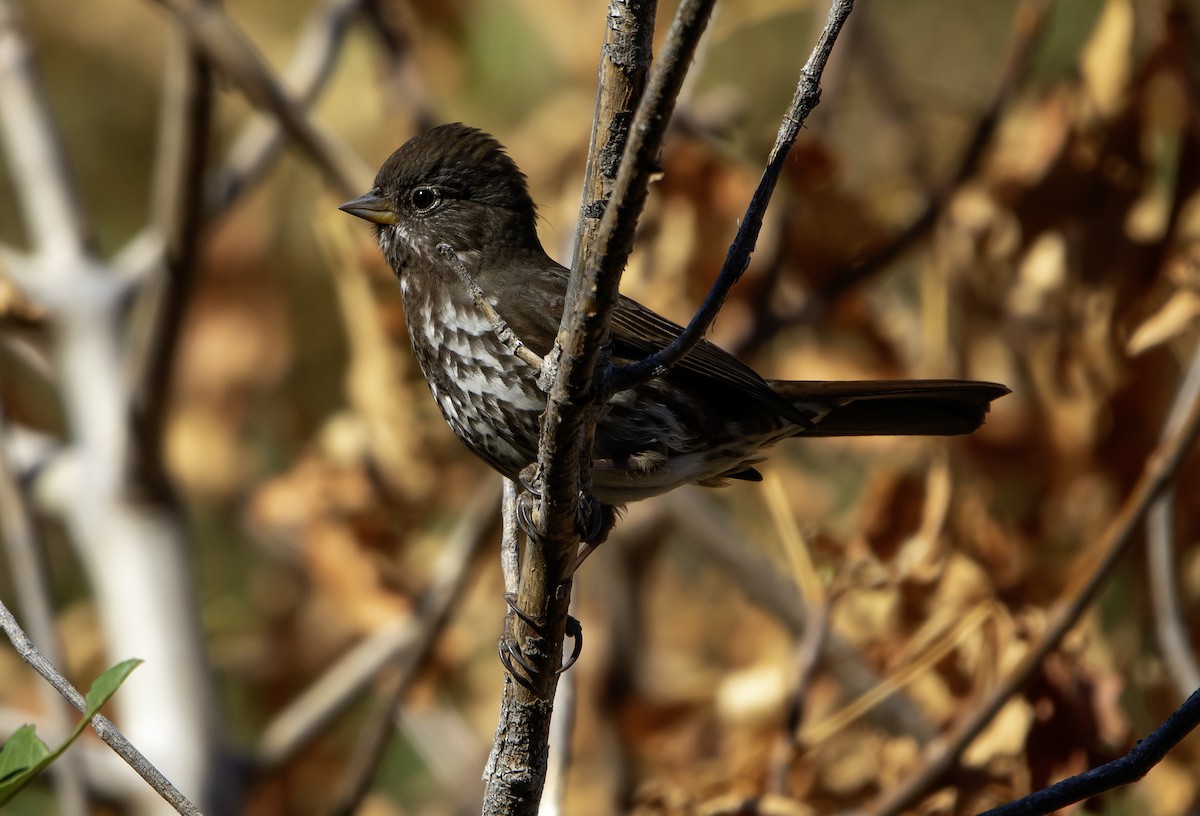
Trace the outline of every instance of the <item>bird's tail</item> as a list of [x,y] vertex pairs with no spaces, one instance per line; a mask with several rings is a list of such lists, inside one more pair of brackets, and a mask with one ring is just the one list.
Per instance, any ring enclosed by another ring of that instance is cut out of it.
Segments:
[[886,380],[882,381],[770,381],[771,387],[803,412],[815,415],[811,425],[798,433],[804,436],[935,435],[953,435],[970,433],[981,425],[992,401],[1010,392],[1006,386],[994,383],[960,380]]

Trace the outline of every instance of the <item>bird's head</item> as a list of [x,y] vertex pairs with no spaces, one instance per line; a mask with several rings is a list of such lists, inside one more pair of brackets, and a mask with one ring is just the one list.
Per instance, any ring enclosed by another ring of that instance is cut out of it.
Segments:
[[437,257],[439,244],[448,244],[465,261],[479,254],[502,252],[503,248],[524,249],[540,246],[537,239],[535,206],[528,191],[525,177],[497,140],[482,131],[462,124],[447,124],[425,131],[404,144],[383,164],[369,193],[339,206],[341,210],[374,223],[382,250],[397,271],[409,265],[414,254],[430,260]]

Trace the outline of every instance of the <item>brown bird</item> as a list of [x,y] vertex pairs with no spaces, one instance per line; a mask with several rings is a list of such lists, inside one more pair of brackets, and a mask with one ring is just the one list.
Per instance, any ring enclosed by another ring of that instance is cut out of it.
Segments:
[[[550,351],[560,324],[569,272],[545,253],[536,232],[535,207],[520,169],[492,136],[459,123],[424,131],[401,147],[383,164],[370,191],[339,208],[375,224],[379,246],[398,278],[413,350],[436,403],[457,437],[492,468],[511,479],[536,460],[540,418],[547,400],[537,384],[537,369],[512,352],[471,294],[453,260],[438,247],[447,244],[491,306],[524,345],[541,356]],[[804,381],[767,380],[725,351],[704,340],[671,371],[606,400],[596,429],[591,491],[604,507],[611,525],[612,508],[690,484],[717,486],[731,479],[758,480],[764,448],[793,436],[949,435],[970,433],[980,426],[992,400],[1010,392],[1003,384],[960,380]],[[622,297],[611,321],[613,364],[633,362],[667,346],[682,328],[632,299]]]

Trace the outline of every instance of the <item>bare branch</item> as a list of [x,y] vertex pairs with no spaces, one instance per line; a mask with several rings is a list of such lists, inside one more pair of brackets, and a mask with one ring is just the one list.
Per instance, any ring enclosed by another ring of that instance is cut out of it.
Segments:
[[838,36],[853,7],[853,0],[833,0],[822,34],[804,66],[792,101],[785,114],[765,168],[717,279],[700,308],[684,330],[669,346],[636,363],[613,369],[611,388],[618,391],[630,388],[653,377],[662,375],[681,360],[703,339],[732,288],[745,272],[755,247],[765,213],[788,155],[803,124],[820,99],[820,79]]
[[1137,743],[1127,754],[1106,764],[1063,780],[1039,791],[988,811],[980,816],[1042,816],[1096,795],[1139,780],[1164,758],[1169,751],[1200,726],[1200,690],[1196,690],[1160,727]]

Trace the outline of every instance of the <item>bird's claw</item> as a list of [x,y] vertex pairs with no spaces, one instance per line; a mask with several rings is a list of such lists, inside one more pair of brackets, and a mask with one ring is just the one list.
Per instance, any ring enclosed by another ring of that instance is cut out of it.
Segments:
[[[602,504],[594,497],[588,493],[581,493],[579,506],[580,511],[576,521],[576,529],[582,542],[594,548],[605,541],[615,523],[616,515],[612,508]],[[531,540],[536,541],[540,539],[534,519],[534,511],[536,503],[541,497],[541,480],[536,465],[530,465],[519,472],[518,481],[523,490],[517,506],[518,523],[522,530]]]
[[[498,652],[502,664],[516,682],[531,691],[535,691],[532,680],[539,672],[521,650],[519,642],[513,630],[513,618],[519,618],[540,636],[545,636],[545,624],[527,613],[517,605],[515,596],[511,593],[506,593],[504,597],[510,611],[505,617],[504,629],[498,644]],[[582,650],[582,628],[578,620],[568,614],[564,636],[571,638],[574,643],[571,654],[555,674],[561,674],[569,669],[577,662]]]

